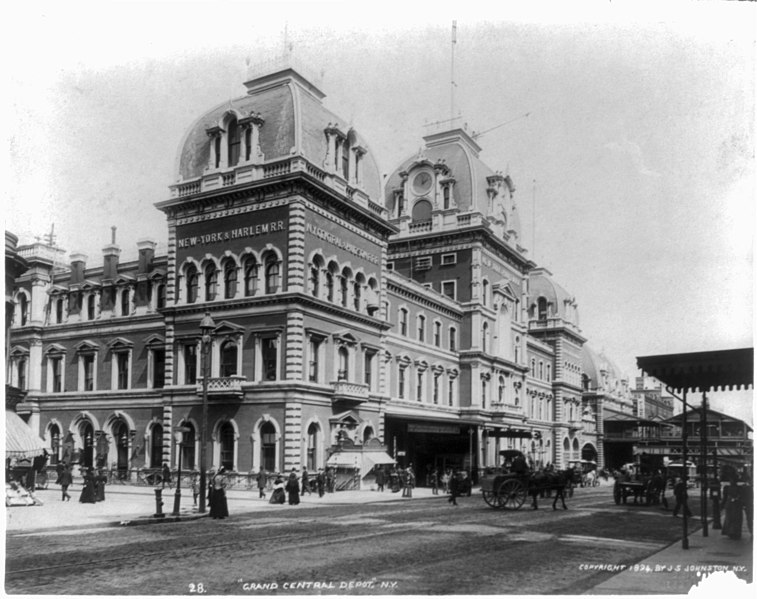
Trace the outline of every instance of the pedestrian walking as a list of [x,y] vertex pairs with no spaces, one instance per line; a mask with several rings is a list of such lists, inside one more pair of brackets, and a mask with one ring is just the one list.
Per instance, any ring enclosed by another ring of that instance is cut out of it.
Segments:
[[412,498],[413,490],[415,486],[415,477],[411,467],[408,467],[406,475],[406,481],[405,483],[406,493],[405,497]]
[[310,483],[309,474],[306,468],[303,468],[302,477],[301,475],[302,489],[301,494],[304,496],[307,491],[308,494],[312,494],[310,487]]
[[259,498],[265,498],[266,496],[265,490],[267,483],[267,473],[262,466],[256,477],[256,481],[257,487],[259,491]]
[[677,478],[674,488],[674,495],[676,502],[673,512],[673,516],[677,518],[679,510],[682,510],[687,517],[691,517],[693,515],[688,506],[687,499],[687,492],[684,484],[683,479]]
[[97,502],[105,500],[105,487],[107,480],[107,476],[102,469],[100,470],[95,477],[95,501]]
[[59,474],[58,478],[58,482],[61,486],[62,492],[62,501],[70,501],[71,496],[68,492],[69,486],[73,484],[73,478],[69,467],[66,465]]
[[193,496],[193,505],[197,505],[200,491],[199,484],[199,473],[193,473],[191,480],[191,485]]
[[384,470],[383,466],[377,466],[375,477],[376,487],[377,487],[377,491],[382,492],[384,491],[385,481],[386,476]]
[[325,484],[326,486],[325,474],[322,468],[319,468],[315,478],[316,487],[319,497],[323,497],[325,492]]
[[742,476],[742,483],[739,487],[741,492],[742,503],[746,519],[747,527],[751,538],[753,538],[753,502],[754,498],[753,493],[753,487],[751,483],[751,477],[747,471]]
[[430,484],[432,491],[432,495],[439,495],[439,477],[437,469],[433,468],[430,475]]
[[229,516],[227,500],[225,492],[226,484],[225,468],[221,466],[216,474],[211,478],[212,498],[212,502],[210,506],[210,516],[214,519],[223,519]]
[[443,490],[446,495],[449,491],[450,471],[450,470],[451,469],[447,468],[442,475],[441,480]]
[[161,480],[162,486],[164,489],[167,485],[171,489],[171,472],[169,467],[167,463],[163,463],[161,474]]
[[299,498],[300,496],[299,491],[300,487],[295,469],[293,468],[286,485],[286,489],[288,496],[289,501],[289,505],[298,505],[300,501]]
[[457,498],[459,495],[459,491],[460,483],[459,478],[454,470],[448,479],[449,491],[450,495],[448,498],[448,503],[457,506]]
[[96,501],[95,496],[94,477],[91,467],[85,470],[83,478],[83,487],[80,496],[79,502],[84,503],[95,503]]
[[326,488],[327,492],[332,493],[335,491],[335,476],[333,468],[329,467],[326,471]]

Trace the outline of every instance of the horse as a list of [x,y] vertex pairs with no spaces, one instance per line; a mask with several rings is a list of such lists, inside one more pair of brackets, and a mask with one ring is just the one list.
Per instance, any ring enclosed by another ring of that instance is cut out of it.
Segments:
[[531,475],[529,481],[529,493],[532,498],[532,509],[538,509],[538,503],[537,498],[540,492],[545,491],[556,491],[553,503],[553,510],[557,509],[556,505],[559,498],[560,499],[564,510],[568,510],[565,501],[565,491],[572,480],[574,473],[574,469],[570,468],[566,470],[552,471],[540,471]]

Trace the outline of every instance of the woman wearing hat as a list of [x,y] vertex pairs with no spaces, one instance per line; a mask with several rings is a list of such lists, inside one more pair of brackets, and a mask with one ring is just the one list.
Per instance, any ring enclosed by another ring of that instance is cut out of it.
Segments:
[[225,493],[226,483],[225,469],[222,465],[218,471],[211,479],[210,487],[212,491],[212,500],[210,504],[210,516],[214,519],[223,519],[229,516],[227,500]]

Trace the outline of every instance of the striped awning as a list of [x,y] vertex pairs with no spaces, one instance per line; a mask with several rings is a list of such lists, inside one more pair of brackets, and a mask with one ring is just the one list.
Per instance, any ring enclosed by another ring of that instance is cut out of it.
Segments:
[[5,417],[6,454],[8,457],[25,458],[30,459],[42,455],[45,447],[43,440],[36,434],[32,430],[24,420],[14,412],[6,410]]

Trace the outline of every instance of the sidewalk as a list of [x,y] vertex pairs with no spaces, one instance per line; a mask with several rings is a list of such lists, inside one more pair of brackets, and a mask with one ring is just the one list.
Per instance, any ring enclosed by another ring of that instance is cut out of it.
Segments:
[[708,592],[717,591],[728,595],[733,590],[741,596],[746,590],[745,581],[753,582],[753,541],[744,521],[741,540],[734,540],[722,535],[720,530],[713,530],[710,522],[709,536],[703,537],[699,520],[692,523],[697,527],[688,535],[689,549],[684,550],[680,539],[661,551],[636,564],[627,564],[625,570],[584,593],[593,595],[688,594],[692,588],[710,576],[713,586],[707,586]]
[[[108,526],[131,525],[176,521],[176,517],[172,516],[175,493],[175,489],[164,488],[162,495],[164,518],[155,518],[156,506],[154,487],[125,485],[108,485],[106,489],[106,501],[93,504],[82,504],[78,502],[80,485],[73,489],[71,501],[62,502],[60,488],[55,486],[35,492],[35,497],[42,501],[43,505],[23,507],[6,507],[6,531],[10,533],[51,531],[57,529],[85,529]],[[342,491],[326,494],[320,499],[317,494],[301,496],[298,509],[317,507],[321,505],[358,504],[404,501],[413,501],[401,497],[401,493],[367,491]],[[293,508],[287,504],[268,504],[269,492],[266,499],[259,498],[257,490],[232,490],[227,491],[227,499],[230,515],[253,512],[275,512]],[[181,510],[179,519],[187,520],[208,516],[199,514],[193,506],[192,490],[182,488],[181,493]],[[413,499],[420,498],[444,497],[443,493],[434,496],[429,488],[414,488]]]

